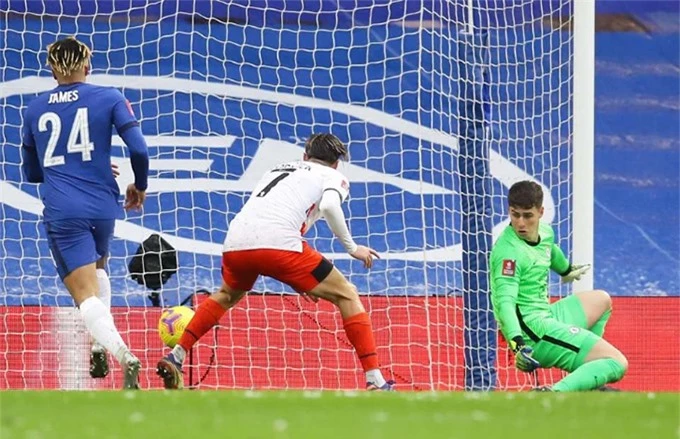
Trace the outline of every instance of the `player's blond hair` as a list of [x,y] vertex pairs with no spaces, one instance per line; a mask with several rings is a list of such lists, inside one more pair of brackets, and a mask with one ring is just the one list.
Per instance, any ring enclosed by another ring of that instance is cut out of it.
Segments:
[[72,36],[57,41],[47,46],[47,62],[53,71],[67,77],[82,70],[85,66],[89,66],[92,53],[90,48],[86,45]]

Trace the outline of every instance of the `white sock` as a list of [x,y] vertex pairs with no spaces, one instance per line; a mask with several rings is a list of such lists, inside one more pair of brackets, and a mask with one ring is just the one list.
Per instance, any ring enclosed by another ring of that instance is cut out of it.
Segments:
[[111,307],[111,284],[107,272],[103,269],[96,269],[96,274],[99,286],[99,298],[109,311]]
[[105,306],[99,298],[93,296],[82,302],[79,306],[82,318],[92,337],[95,341],[104,347],[121,363],[128,358],[129,350],[116,328],[112,317],[109,310]]
[[180,362],[180,364],[183,364],[184,360],[185,360],[186,352],[184,348],[178,344],[173,349],[171,353],[172,353],[176,360]]
[[[99,294],[98,296],[108,310],[110,311],[111,305],[111,284],[107,272],[103,269],[96,269],[96,274],[99,286]],[[105,347],[94,340],[90,349],[94,352],[101,352],[105,351]]]
[[386,382],[380,370],[378,369],[374,369],[366,372],[366,381],[372,383],[378,387],[379,387],[383,386]]

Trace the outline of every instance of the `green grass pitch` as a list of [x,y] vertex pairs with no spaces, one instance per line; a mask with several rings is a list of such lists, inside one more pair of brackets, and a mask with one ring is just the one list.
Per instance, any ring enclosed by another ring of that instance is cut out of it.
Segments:
[[533,438],[617,439],[622,438],[649,439],[680,438],[680,394],[610,393],[599,392],[571,394],[531,393],[398,393],[266,391],[209,391],[69,392],[47,391],[39,392],[5,391],[0,394],[0,439],[27,438],[125,438],[194,439],[225,438],[248,439],[252,438],[391,439],[478,438],[490,439]]

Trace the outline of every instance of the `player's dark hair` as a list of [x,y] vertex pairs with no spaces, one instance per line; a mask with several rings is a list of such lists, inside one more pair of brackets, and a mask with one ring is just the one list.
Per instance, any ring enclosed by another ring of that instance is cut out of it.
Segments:
[[305,145],[305,152],[308,158],[322,161],[328,164],[333,164],[340,159],[347,157],[348,151],[346,146],[339,138],[332,134],[328,133],[322,133],[318,134],[313,134],[307,141]]
[[543,192],[540,185],[532,181],[527,180],[515,183],[511,187],[508,194],[508,206],[523,209],[539,208],[542,207],[543,201]]
[[64,76],[70,76],[74,73],[78,72],[90,63],[91,51],[89,47],[72,36],[59,40],[54,43],[47,46],[47,63],[54,71]]

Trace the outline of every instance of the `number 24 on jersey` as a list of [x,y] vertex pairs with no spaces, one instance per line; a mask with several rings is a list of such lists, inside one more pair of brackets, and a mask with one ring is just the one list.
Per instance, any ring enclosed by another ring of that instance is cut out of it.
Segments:
[[[91,153],[94,149],[94,143],[90,141],[89,125],[88,120],[88,110],[86,106],[78,109],[71,128],[66,147],[68,153],[80,153],[84,162],[92,160]],[[50,130],[50,134],[43,162],[45,168],[53,166],[63,165],[66,158],[62,155],[54,155],[55,151],[62,129],[62,121],[58,114],[51,112],[46,112],[41,115],[38,121],[38,128],[41,133]]]

